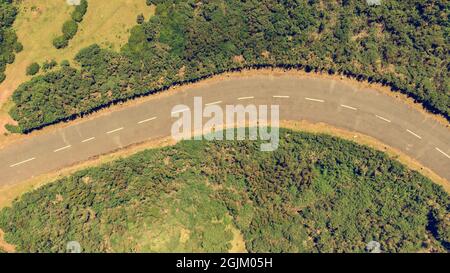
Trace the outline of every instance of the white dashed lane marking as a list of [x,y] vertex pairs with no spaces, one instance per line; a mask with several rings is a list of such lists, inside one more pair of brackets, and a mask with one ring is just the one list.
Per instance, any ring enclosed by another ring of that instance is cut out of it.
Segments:
[[105,134],[110,134],[120,131],[124,129],[123,127],[119,128],[106,132],[108,133]]
[[[37,159],[33,157],[14,164],[10,165],[11,168],[16,167],[34,160]],[[322,99],[305,97],[305,100],[322,103],[326,101]],[[150,117],[152,118],[144,119],[136,123],[141,124],[149,122],[158,118],[156,117]],[[68,145],[55,150],[52,152],[60,152],[71,148],[73,145]],[[272,98],[283,99],[289,99],[291,96],[283,95],[273,95]],[[339,106],[350,110],[357,111],[358,108],[343,104]],[[405,129],[408,133],[419,139],[422,139],[422,137],[416,133],[408,129]],[[124,129],[124,126],[116,129],[106,132],[106,134],[112,134],[120,131]],[[449,155],[442,150],[437,147],[435,149],[441,154],[450,159],[450,155]],[[379,119],[389,123],[392,123],[389,119],[378,115],[374,115]],[[185,108],[177,111],[172,112],[172,114],[175,114],[191,110],[189,108]],[[82,143],[86,143],[92,141],[96,139],[95,137],[91,137],[81,141]],[[254,99],[254,96],[249,96],[245,97],[236,98],[239,100],[245,100]],[[205,106],[220,104],[223,102],[221,101],[217,101],[205,104]]]
[[445,152],[440,149],[436,147],[435,149],[439,152],[445,156],[450,159],[450,155],[446,154]]
[[282,98],[286,99],[290,98],[290,96],[276,95],[274,95],[273,98]]
[[342,104],[340,106],[344,108],[345,108],[356,111],[357,110],[359,110],[357,108],[350,106]]
[[53,151],[56,152],[54,153],[58,152],[68,149],[72,147],[71,145],[67,145],[67,146],[62,147]]
[[309,101],[320,102],[321,103],[325,102],[325,101],[321,99],[311,98],[306,97],[305,99]]
[[377,118],[386,122],[391,123],[391,120],[388,119],[384,117],[377,115],[376,116]]
[[248,96],[250,97],[241,97],[237,99],[240,100],[245,100],[250,99],[254,99],[254,97],[252,96]]
[[138,124],[141,124],[146,123],[152,121],[156,119],[156,117],[153,117],[151,118],[139,121]]
[[184,108],[186,109],[177,110],[179,111],[174,111],[170,114],[173,114],[171,115],[184,112],[191,110],[188,108]]
[[222,101],[215,101],[217,102],[213,102],[205,104],[205,106],[215,105],[218,104],[222,103]]
[[83,143],[89,142],[95,140],[95,137],[91,137],[91,138],[86,139],[81,142]]
[[14,167],[24,164],[31,161],[35,160],[37,158],[32,157],[34,158],[30,158],[26,160],[10,165],[11,168]]
[[419,135],[408,129],[406,131],[412,135],[419,139],[421,139],[423,138]]

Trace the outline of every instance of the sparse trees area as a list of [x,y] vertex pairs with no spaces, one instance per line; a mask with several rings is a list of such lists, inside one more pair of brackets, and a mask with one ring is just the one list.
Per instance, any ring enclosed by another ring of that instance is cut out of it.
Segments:
[[80,5],[75,6],[75,10],[71,13],[71,19],[65,22],[62,27],[62,35],[57,37],[53,40],[53,44],[55,48],[59,49],[64,48],[68,46],[69,42],[76,34],[78,30],[78,24],[82,21],[84,16],[87,11],[88,5],[87,0],[81,0]]
[[6,65],[14,62],[15,56],[14,54],[20,52],[24,47],[17,41],[17,37],[12,27],[16,17],[17,13],[17,9],[13,5],[11,0],[0,0],[0,83],[4,81],[6,76],[4,73],[6,68]]
[[157,4],[156,15],[132,28],[128,44],[118,53],[93,45],[81,51],[75,58],[81,68],[76,70],[64,68],[35,78],[19,87],[13,97],[15,105],[11,112],[12,117],[19,122],[18,130],[26,133],[53,123],[74,118],[114,103],[155,92],[175,84],[194,81],[226,71],[246,68],[276,67],[345,75],[359,80],[383,84],[408,95],[424,105],[430,111],[450,118],[449,26],[448,15],[450,6],[448,1],[384,1],[382,5],[369,5],[364,1],[283,1],[279,0],[247,1],[205,1],[185,0],[170,1],[147,0],[147,4]]
[[222,252],[228,249],[233,238],[229,227],[235,226],[244,237],[246,248],[249,252],[364,252],[367,243],[374,240],[380,243],[383,252],[445,252],[450,250],[449,232],[450,206],[449,196],[442,188],[416,172],[409,170],[383,153],[334,137],[280,130],[280,149],[270,153],[259,151],[260,143],[253,141],[185,141],[171,147],[147,151],[97,167],[84,170],[28,193],[0,212],[0,228],[4,231],[7,242],[16,245],[19,252],[64,252],[68,241],[77,240],[86,252],[122,251],[203,252]]

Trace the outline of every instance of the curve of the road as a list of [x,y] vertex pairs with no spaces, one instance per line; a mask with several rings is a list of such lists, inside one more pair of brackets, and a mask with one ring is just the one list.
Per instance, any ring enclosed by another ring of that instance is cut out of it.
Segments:
[[218,82],[190,88],[166,96],[162,96],[97,117],[49,132],[29,137],[7,146],[0,150],[0,185],[12,184],[84,161],[95,156],[107,153],[137,143],[152,139],[170,136],[171,126],[176,119],[172,118],[171,113],[173,106],[181,104],[192,106],[194,96],[202,97],[204,104],[215,104],[220,105],[253,104],[280,105],[280,120],[307,120],[313,122],[322,122],[338,127],[371,136],[388,145],[401,151],[450,182],[450,130],[430,116],[392,97],[373,90],[356,88],[337,80],[302,78],[290,75],[274,77],[267,76],[235,77]]

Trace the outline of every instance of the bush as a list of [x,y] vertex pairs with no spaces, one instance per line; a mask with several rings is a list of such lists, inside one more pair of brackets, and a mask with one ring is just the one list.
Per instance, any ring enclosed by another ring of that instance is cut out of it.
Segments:
[[63,35],[66,40],[69,40],[73,38],[76,34],[78,30],[78,26],[76,22],[72,20],[71,20],[64,22],[62,29]]
[[143,14],[140,14],[138,15],[136,20],[137,24],[143,24],[145,20],[145,18]]
[[23,49],[23,45],[19,42],[17,43],[16,44],[14,49],[16,53],[18,53],[22,51]]
[[70,62],[67,60],[63,60],[62,62],[61,60],[60,66],[63,67],[69,67],[70,66]]
[[72,19],[67,21],[63,24],[62,29],[63,35],[58,37],[53,40],[53,44],[55,48],[59,49],[67,47],[69,42],[76,34],[78,30],[78,26],[77,22],[81,22],[82,21],[85,14],[87,12],[88,4],[86,0],[82,0],[80,4],[81,5],[76,6],[74,11],[72,12],[71,17]]
[[6,124],[5,126],[5,130],[6,129],[11,133],[19,134],[23,132],[22,131],[19,126],[15,126],[10,124]]
[[76,6],[74,11],[73,11],[71,15],[72,19],[76,22],[80,22],[82,21],[85,14],[87,12],[88,4],[87,0],[82,0],[80,4],[81,5]]
[[40,65],[37,63],[35,62],[31,64],[27,67],[26,72],[26,74],[31,76],[37,74],[40,70]]
[[55,48],[59,49],[64,48],[68,46],[68,41],[64,36],[60,36],[58,37],[53,40],[53,44]]
[[46,71],[51,70],[53,68],[57,65],[57,62],[54,60],[50,60],[52,61],[45,61],[42,66],[43,70]]

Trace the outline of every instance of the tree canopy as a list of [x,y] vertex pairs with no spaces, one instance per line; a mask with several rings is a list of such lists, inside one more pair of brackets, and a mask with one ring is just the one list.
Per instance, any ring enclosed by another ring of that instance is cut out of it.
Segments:
[[22,50],[22,45],[17,41],[17,37],[12,27],[16,17],[17,13],[17,9],[13,5],[11,0],[0,0],[0,83],[3,82],[6,76],[4,73],[7,64],[13,63],[15,59],[14,53]]
[[156,15],[131,29],[129,41],[120,52],[115,52],[93,45],[80,51],[76,58],[80,69],[62,69],[34,78],[17,89],[13,97],[15,105],[11,112],[12,117],[17,120],[21,131],[28,132],[59,121],[71,119],[117,102],[156,92],[174,84],[194,81],[222,72],[245,68],[278,67],[347,75],[360,80],[382,83],[408,95],[420,102],[429,110],[450,119],[449,24],[450,2],[439,0],[383,1],[383,5],[369,5],[364,1],[267,0],[231,1],[220,0],[216,1],[176,0],[162,1],[148,0],[147,4],[156,4]]
[[351,142],[328,136],[280,130],[280,147],[275,152],[261,152],[259,141],[184,141],[175,146],[141,152],[135,155],[96,167],[80,171],[28,193],[0,212],[0,227],[5,233],[6,242],[16,245],[18,252],[64,252],[68,241],[79,241],[85,252],[156,252],[223,252],[230,248],[233,228],[241,232],[248,252],[364,252],[368,242],[375,240],[380,243],[382,252],[415,252],[420,251],[445,252],[450,250],[449,224],[450,214],[450,198],[442,188],[418,173],[410,170],[385,154]]

